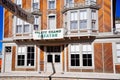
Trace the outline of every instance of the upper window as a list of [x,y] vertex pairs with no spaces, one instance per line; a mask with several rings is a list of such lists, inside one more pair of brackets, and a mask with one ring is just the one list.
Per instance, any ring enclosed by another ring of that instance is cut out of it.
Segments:
[[74,29],[78,29],[78,14],[76,10],[75,12],[71,12],[70,17],[70,29],[73,30]]
[[52,15],[48,16],[48,29],[56,29],[56,22],[55,15]]
[[21,47],[18,47],[17,60],[17,66],[34,66],[35,56],[35,51],[34,46],[26,46],[28,47],[24,46],[19,46]]
[[55,1],[56,0],[48,0],[48,9],[55,9],[55,3],[56,5]]
[[71,44],[70,47],[70,66],[73,67],[77,66],[78,67],[92,67],[93,66],[92,63],[93,65],[92,58],[93,58],[92,55],[92,46],[88,44],[84,45],[78,44]]
[[33,10],[38,9],[39,9],[39,0],[33,0]]
[[117,62],[120,63],[120,44],[116,44],[116,52],[117,58]]

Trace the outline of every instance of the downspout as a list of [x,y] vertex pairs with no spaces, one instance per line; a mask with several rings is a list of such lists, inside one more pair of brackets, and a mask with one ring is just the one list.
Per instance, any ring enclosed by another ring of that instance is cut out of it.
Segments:
[[51,65],[52,64],[53,73],[49,76],[49,80],[52,80],[52,75],[54,75],[56,73],[54,63],[52,61]]

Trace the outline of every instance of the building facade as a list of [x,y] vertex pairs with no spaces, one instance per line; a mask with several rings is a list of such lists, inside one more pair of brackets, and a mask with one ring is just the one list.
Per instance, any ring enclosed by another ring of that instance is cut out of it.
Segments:
[[[3,46],[3,58],[2,73],[23,72],[32,72],[51,73],[58,74],[56,73],[61,73],[65,76],[64,74],[67,73],[82,73],[87,73],[91,74],[94,73],[98,73],[106,75],[109,74],[114,75],[113,79],[114,78],[119,78],[114,76],[120,74],[120,37],[119,33],[115,33],[116,29],[115,25],[114,24],[114,14],[115,16],[114,9],[115,6],[114,1],[116,0],[28,0],[11,0],[15,3],[20,7],[26,11],[32,13],[34,16],[34,24],[30,24],[18,18],[8,11],[9,10],[4,9],[4,23]],[[95,78],[89,76],[86,78],[93,78],[91,79]],[[110,78],[108,77],[106,76],[106,78]]]

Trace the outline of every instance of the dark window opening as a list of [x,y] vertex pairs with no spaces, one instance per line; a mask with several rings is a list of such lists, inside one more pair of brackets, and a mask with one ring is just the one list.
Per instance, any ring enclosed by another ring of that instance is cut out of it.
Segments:
[[47,62],[53,62],[53,56],[49,54],[48,56],[47,54]]

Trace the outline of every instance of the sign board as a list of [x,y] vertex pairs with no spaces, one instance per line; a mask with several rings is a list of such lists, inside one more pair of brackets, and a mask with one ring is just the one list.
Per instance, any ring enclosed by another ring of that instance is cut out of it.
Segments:
[[48,39],[58,39],[63,38],[63,27],[62,29],[58,29],[50,30],[45,30],[37,31],[33,31],[33,39],[35,40]]
[[27,12],[18,6],[10,0],[0,0],[0,5],[1,5],[12,13],[16,16],[22,19],[23,20],[24,20],[29,23],[33,24],[34,22],[34,16],[31,14]]

